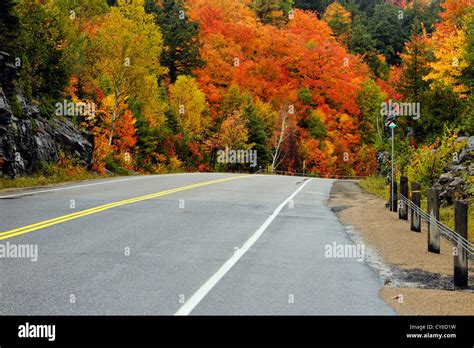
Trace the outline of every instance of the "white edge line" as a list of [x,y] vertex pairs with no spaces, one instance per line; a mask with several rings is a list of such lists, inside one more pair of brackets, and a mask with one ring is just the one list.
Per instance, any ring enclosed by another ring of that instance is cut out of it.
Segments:
[[241,248],[236,251],[220,268],[217,272],[210,277],[179,309],[175,314],[177,316],[184,316],[189,315],[192,311],[209,292],[223,277],[239,260],[252,246],[259,238],[264,233],[267,228],[276,217],[286,204],[296,196],[312,179],[310,179],[302,185],[289,197],[278,206],[275,210],[248,240],[243,244]]
[[[0,199],[30,195],[32,195],[50,192],[80,188],[101,185],[110,184],[128,181],[143,179],[147,179],[159,177],[170,176],[182,175],[191,174],[200,174],[198,173],[175,173],[173,174],[165,174],[140,176],[131,178],[120,179],[107,181],[103,181],[89,184],[85,184],[73,186],[69,186],[63,187],[44,190],[26,192],[15,194],[10,195],[0,196]],[[33,189],[35,188],[29,188],[26,190]]]

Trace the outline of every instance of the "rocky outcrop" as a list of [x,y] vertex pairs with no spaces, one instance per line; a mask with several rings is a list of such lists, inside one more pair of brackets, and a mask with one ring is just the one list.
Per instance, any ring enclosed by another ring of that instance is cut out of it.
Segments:
[[383,176],[389,178],[390,174],[390,162],[391,158],[390,153],[386,152],[378,152],[376,157],[377,167],[377,173],[379,176]]
[[457,159],[448,164],[444,170],[443,174],[438,179],[434,186],[434,187],[438,192],[441,200],[451,204],[456,199],[466,199],[474,195],[473,189],[474,185],[474,170],[473,166],[474,162],[474,137],[469,138],[460,138],[459,141],[467,141],[466,147],[458,154]]
[[17,74],[16,69],[10,61],[9,55],[0,51],[0,174],[9,177],[14,177],[35,172],[39,168],[41,163],[55,163],[62,152],[68,158],[73,158],[85,166],[90,167],[92,162],[93,144],[93,137],[85,131],[81,131],[71,120],[54,117],[47,119],[41,117],[38,107],[31,104],[13,82]]

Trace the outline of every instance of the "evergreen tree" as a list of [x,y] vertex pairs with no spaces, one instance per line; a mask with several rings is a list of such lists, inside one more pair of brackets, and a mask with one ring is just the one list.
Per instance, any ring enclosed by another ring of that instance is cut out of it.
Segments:
[[289,12],[293,7],[293,0],[253,0],[251,4],[252,8],[263,23],[268,24],[272,24],[279,25],[284,23],[287,21]]
[[258,165],[259,166],[265,167],[271,163],[271,154],[267,145],[267,135],[257,115],[255,107],[251,104],[243,108],[243,113],[246,123],[246,127],[248,130],[248,143],[253,144],[253,149],[257,151]]
[[458,116],[465,113],[465,106],[456,93],[450,87],[436,86],[434,90],[428,90],[419,96],[421,107],[421,114],[422,122],[412,122],[416,140],[422,143],[428,144],[433,141],[443,133],[443,128],[447,125],[457,127],[461,126],[462,119]]
[[351,24],[351,13],[344,8],[343,6],[336,2],[334,2],[326,8],[326,10],[323,16],[324,19],[332,29],[336,37],[341,41],[346,41]]
[[463,122],[463,127],[467,134],[474,135],[474,16],[472,16],[470,21],[467,26],[467,32],[466,39],[467,43],[466,48],[466,54],[465,59],[468,64],[468,68],[464,71],[463,81],[465,85],[469,87],[468,95],[466,115]]
[[205,63],[201,58],[200,53],[201,43],[198,39],[199,27],[197,22],[188,20],[182,0],[164,0],[161,6],[157,5],[153,0],[147,0],[145,4],[145,11],[156,14],[156,23],[161,29],[163,36],[164,48],[161,55],[161,64],[169,69],[170,82],[174,83],[179,75],[191,75],[193,69],[201,66]]
[[295,0],[294,3],[295,7],[301,9],[314,11],[320,14],[324,12],[326,8],[333,0]]
[[350,3],[356,5],[362,11],[367,14],[368,17],[371,17],[374,13],[376,6],[385,4],[385,0],[350,0]]
[[429,88],[429,82],[424,80],[423,77],[427,75],[430,71],[428,63],[434,59],[433,54],[428,45],[428,41],[426,36],[423,35],[419,36],[412,36],[411,41],[406,44],[404,52],[402,55],[403,62],[402,63],[402,76],[400,80],[400,90],[405,96],[413,98],[418,101],[418,97],[426,90]]
[[17,37],[19,26],[19,22],[17,17],[13,12],[16,2],[15,0],[2,0],[0,3],[0,51],[7,51],[7,53],[13,54],[14,44]]
[[15,10],[19,20],[18,29],[15,34],[7,33],[7,35],[16,35],[14,41],[10,43],[15,55],[19,59],[20,67],[19,71],[20,75],[19,82],[20,86],[28,96],[41,100],[40,108],[44,116],[50,116],[54,113],[53,102],[61,97],[70,75],[70,68],[64,54],[65,49],[63,44],[66,38],[65,29],[66,25],[63,21],[63,17],[57,15],[56,8],[50,8],[38,2],[30,2],[22,1],[17,3]]
[[315,139],[324,140],[327,134],[327,131],[324,123],[319,116],[317,112],[311,111],[310,116],[308,122],[308,127],[310,135]]
[[364,24],[363,20],[359,14],[354,19],[350,30],[347,44],[351,52],[356,54],[367,55],[375,51],[375,41]]
[[468,68],[466,70],[464,74],[464,78],[465,84],[470,87],[470,95],[474,94],[474,89],[473,91],[474,85],[474,16],[472,16],[467,26],[466,41],[466,48],[465,53],[466,51],[465,59],[468,64]]
[[375,6],[374,15],[370,17],[369,16],[368,25],[369,30],[376,41],[376,49],[386,57],[389,64],[399,64],[400,60],[398,53],[402,52],[404,44],[408,39],[410,33],[405,29],[412,27],[407,22],[407,18],[404,13],[399,7],[389,4],[380,4]]

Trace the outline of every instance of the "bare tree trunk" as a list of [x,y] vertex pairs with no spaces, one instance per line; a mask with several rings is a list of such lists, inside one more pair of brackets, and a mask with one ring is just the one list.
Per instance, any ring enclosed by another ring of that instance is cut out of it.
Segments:
[[272,173],[275,169],[276,163],[280,154],[281,148],[281,146],[283,142],[286,137],[286,123],[288,115],[287,111],[282,111],[281,114],[282,115],[281,128],[280,135],[277,142],[276,141],[272,162]]
[[380,125],[379,122],[379,117],[377,116],[376,120],[377,132],[377,136],[378,136],[381,143],[383,143],[383,138]]
[[115,99],[114,104],[113,115],[110,132],[109,143],[109,148],[112,144],[113,136],[114,132],[114,128],[115,122],[117,118],[118,100],[119,97],[117,91],[115,91]]

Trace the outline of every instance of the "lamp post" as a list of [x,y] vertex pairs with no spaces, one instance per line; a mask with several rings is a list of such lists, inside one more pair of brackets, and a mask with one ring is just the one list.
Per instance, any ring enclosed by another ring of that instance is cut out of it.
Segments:
[[394,182],[394,131],[397,126],[394,122],[391,122],[389,126],[391,130],[392,145],[391,158],[391,198],[390,205],[391,211],[395,211],[393,205],[395,192],[394,187],[395,187]]

